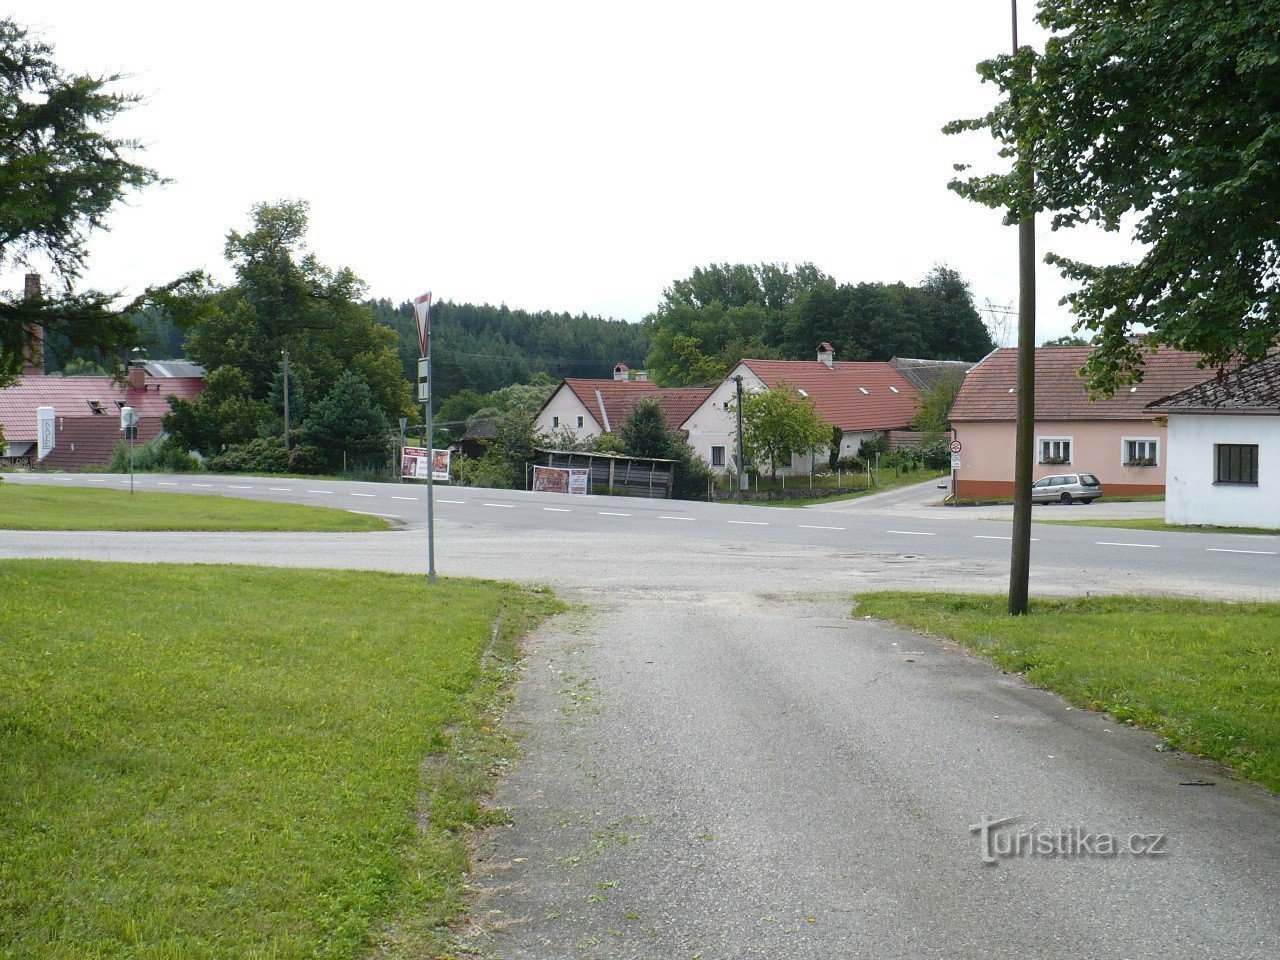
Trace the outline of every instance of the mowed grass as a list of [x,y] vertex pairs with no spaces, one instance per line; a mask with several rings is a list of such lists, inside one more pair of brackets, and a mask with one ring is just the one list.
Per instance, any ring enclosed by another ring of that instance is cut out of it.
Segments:
[[129,493],[125,490],[21,484],[0,482],[0,529],[51,530],[214,531],[375,531],[388,529],[387,521],[379,517],[330,508],[209,495],[148,492]]
[[48,561],[0,561],[0,868],[0,955],[9,958],[139,958],[150,959],[359,957],[376,936],[386,956],[439,955],[443,928],[462,903],[461,875],[468,864],[466,834],[494,816],[479,802],[493,766],[510,753],[510,742],[493,732],[494,718],[524,630],[557,608],[554,597],[492,582],[442,580],[432,588],[423,577],[360,572]]
[[1059,692],[1073,702],[1153,730],[1171,746],[1219,760],[1276,791],[1280,786],[1280,604],[1210,602],[1167,598],[1110,597],[1033,601],[1029,616],[1009,618],[1004,597],[945,594],[891,592],[861,596],[856,611],[955,640],[1007,670],[1023,673],[1031,682]]
[[1036,522],[1048,524],[1132,529],[1167,532],[1188,532],[1253,535],[1280,535],[1280,530],[1270,528],[1256,527],[1169,524],[1160,518],[1107,519],[1103,518],[1073,519],[1049,519],[1035,518]]

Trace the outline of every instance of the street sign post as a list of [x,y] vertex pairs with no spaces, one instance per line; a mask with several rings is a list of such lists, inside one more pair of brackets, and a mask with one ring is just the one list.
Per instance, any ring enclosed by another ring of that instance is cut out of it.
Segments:
[[962,443],[957,439],[953,439],[949,445],[950,452],[953,454],[959,454],[962,449]]
[[130,481],[130,494],[134,494],[134,446],[138,433],[137,425],[140,418],[138,413],[130,406],[123,406],[120,412],[120,430],[125,434],[125,438],[129,445]]
[[[430,311],[433,293],[428,292],[412,300],[419,334],[420,356],[418,365],[419,383],[418,397],[424,406],[424,446],[429,451],[433,451],[434,443],[432,416]],[[428,468],[427,473],[428,581],[435,583],[433,478],[434,470]]]

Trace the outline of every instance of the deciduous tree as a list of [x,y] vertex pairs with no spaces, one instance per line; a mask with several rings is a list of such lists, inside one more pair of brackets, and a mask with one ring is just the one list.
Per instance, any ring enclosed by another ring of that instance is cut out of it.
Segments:
[[946,131],[989,130],[1007,159],[1023,141],[1036,177],[1034,193],[1027,197],[1011,170],[955,179],[950,186],[964,197],[1007,210],[1008,223],[1040,211],[1051,212],[1053,229],[1092,223],[1114,232],[1133,224],[1132,235],[1145,251],[1136,263],[1092,264],[1052,254],[1045,258],[1078,286],[1066,299],[1086,330],[1096,332],[1098,345],[1085,367],[1092,386],[1106,393],[1141,376],[1143,348],[1129,334],[1148,327],[1150,342],[1204,353],[1212,363],[1262,357],[1280,335],[1280,0],[1209,4],[1193,0],[1040,0],[1037,19],[1051,34],[1041,55],[1028,48],[980,63],[979,74],[1003,94],[998,106],[982,117],[950,123]]
[[832,427],[821,419],[812,400],[804,398],[786,384],[780,384],[772,390],[745,393],[742,407],[742,438],[746,457],[757,464],[768,463],[775,481],[779,464],[789,464],[793,454],[807,454],[822,448],[833,439]]

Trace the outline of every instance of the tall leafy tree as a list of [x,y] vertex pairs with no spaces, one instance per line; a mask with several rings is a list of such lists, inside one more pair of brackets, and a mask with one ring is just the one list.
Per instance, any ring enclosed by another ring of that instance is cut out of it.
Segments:
[[74,288],[86,265],[89,234],[105,225],[109,213],[128,193],[158,182],[158,173],[132,159],[139,149],[138,142],[112,136],[106,129],[115,118],[138,102],[138,96],[112,90],[120,75],[89,76],[69,72],[58,66],[51,47],[8,18],[0,19],[0,270],[20,266],[46,266],[53,277],[37,301],[9,294],[0,295],[0,387],[21,370],[33,332],[42,334],[47,349],[62,361],[75,355],[101,359],[133,344],[135,327],[129,315],[149,304],[162,303],[168,294],[194,280],[194,275],[154,289],[119,309],[115,294]]
[[778,467],[789,463],[793,454],[807,454],[820,449],[833,440],[833,428],[821,419],[812,400],[804,398],[786,384],[779,384],[775,389],[744,395],[742,406],[742,436],[744,451],[748,459],[758,464],[768,463],[775,480]]
[[693,451],[681,433],[669,429],[660,404],[654,398],[642,398],[636,402],[619,432],[621,452],[631,456],[660,458],[673,461],[672,495],[678,499],[706,499],[710,473],[709,465]]
[[1045,258],[1078,286],[1066,299],[1083,329],[1096,332],[1098,345],[1085,367],[1092,386],[1104,392],[1141,377],[1142,347],[1128,335],[1149,327],[1149,342],[1203,352],[1213,364],[1264,356],[1280,335],[1280,0],[1209,4],[1192,0],[1041,0],[1036,20],[1051,33],[1042,55],[1028,48],[980,63],[979,74],[998,88],[1003,98],[988,115],[949,124],[946,131],[986,130],[995,137],[1005,158],[1023,141],[1037,181],[1029,197],[1010,171],[958,177],[950,186],[964,197],[1008,211],[1008,223],[1040,211],[1050,211],[1054,230],[1092,223],[1116,232],[1130,223],[1144,253],[1137,262],[1098,265],[1051,254]]

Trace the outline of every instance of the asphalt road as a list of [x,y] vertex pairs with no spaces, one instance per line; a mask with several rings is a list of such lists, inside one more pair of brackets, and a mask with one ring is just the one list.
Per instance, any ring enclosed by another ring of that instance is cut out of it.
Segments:
[[[534,636],[510,721],[526,732],[526,757],[504,779],[497,799],[513,819],[484,842],[473,884],[480,893],[467,943],[484,954],[505,958],[844,957],[889,958],[1269,958],[1280,957],[1280,800],[1202,761],[1158,750],[1152,737],[1067,706],[947,644],[851,615],[848,598],[860,590],[894,587],[1002,590],[1007,576],[1008,524],[924,506],[910,490],[837,510],[746,507],[441,488],[437,512],[440,571],[550,583],[577,605]],[[177,534],[0,532],[0,556],[61,556],[421,570],[425,568],[422,488],[306,480],[147,476],[141,488],[330,504],[394,517],[404,529],[380,534]],[[1279,598],[1277,539],[1036,526],[1034,592],[1131,591]],[[1021,818],[1004,829],[1165,835],[1163,856],[1017,857],[986,865],[971,826],[985,816]],[[8,478],[17,482],[121,484],[118,477]]]

